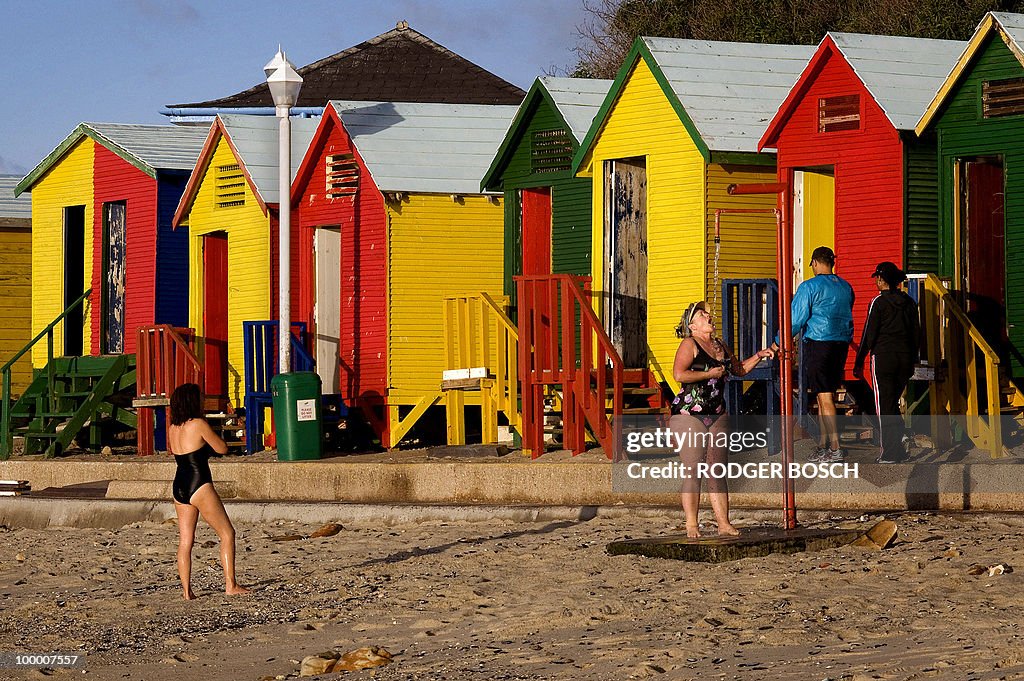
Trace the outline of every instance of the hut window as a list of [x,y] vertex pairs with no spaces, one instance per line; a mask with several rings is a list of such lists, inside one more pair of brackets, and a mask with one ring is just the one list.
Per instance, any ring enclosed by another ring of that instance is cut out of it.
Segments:
[[215,199],[217,208],[223,208],[235,206],[241,206],[245,204],[245,177],[238,164],[216,166],[215,185]]
[[533,131],[531,142],[531,169],[533,173],[568,171],[571,167],[571,163],[573,155],[573,143],[567,132],[563,129]]
[[1022,114],[1024,110],[1024,78],[1014,78],[1001,80],[983,82],[982,89],[982,110],[984,118],[991,118]]
[[326,194],[328,198],[333,199],[355,195],[358,189],[359,171],[359,165],[352,153],[327,155],[325,160]]
[[860,96],[856,94],[841,96],[819,98],[818,131],[822,133],[855,130],[860,129]]

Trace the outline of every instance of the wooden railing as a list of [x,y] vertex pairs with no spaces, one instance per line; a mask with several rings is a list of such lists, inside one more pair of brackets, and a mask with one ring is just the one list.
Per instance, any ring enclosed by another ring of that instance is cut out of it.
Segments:
[[584,450],[587,423],[610,458],[617,457],[619,450],[618,419],[609,420],[607,410],[610,402],[613,415],[622,415],[624,403],[624,368],[622,360],[591,306],[589,291],[590,277],[559,274],[544,276],[517,276],[520,345],[520,376],[523,405],[523,448],[536,459],[544,450],[544,386],[562,385],[563,446],[577,454]]
[[139,455],[151,455],[155,453],[154,410],[158,407],[166,407],[174,390],[187,383],[203,384],[203,367],[195,353],[196,336],[193,329],[160,324],[138,328],[137,334],[136,357],[137,367],[136,396],[132,403],[137,409],[137,449]]
[[[503,413],[510,427],[521,433],[522,419],[519,409],[518,363],[519,341],[518,329],[505,312],[508,302],[507,298],[495,299],[485,292],[477,294],[445,297],[443,303],[445,370],[486,368],[488,376],[478,379],[469,379],[471,388],[479,388],[482,414],[482,440],[485,444],[498,441],[498,414]],[[465,444],[465,432],[463,412],[465,400],[461,390],[447,390],[446,408],[448,413],[449,444]]]
[[73,311],[83,305],[92,292],[91,288],[84,292],[41,331],[25,346],[0,368],[0,376],[2,376],[2,397],[0,397],[0,459],[8,459],[13,449],[13,442],[11,408],[11,400],[12,370],[17,361],[32,349],[36,343],[45,337],[47,341],[47,361],[45,366],[46,376],[48,407],[49,412],[55,412],[56,393],[54,389],[56,378],[54,362],[54,335],[56,327]]
[[[933,274],[924,276],[922,290],[927,357],[930,367],[938,371],[945,366],[945,379],[930,382],[930,410],[932,415],[963,415],[965,431],[977,447],[988,450],[993,458],[1004,456],[999,356],[957,303],[941,280]],[[933,419],[935,429],[944,428],[940,419]],[[938,441],[945,440],[944,433],[933,432]],[[1015,389],[1014,402],[1021,402],[1022,396]],[[980,371],[984,376],[984,381],[979,380]]]

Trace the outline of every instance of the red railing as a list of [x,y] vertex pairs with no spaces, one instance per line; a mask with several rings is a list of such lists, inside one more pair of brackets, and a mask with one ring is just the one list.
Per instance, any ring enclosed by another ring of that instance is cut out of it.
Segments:
[[618,419],[609,420],[607,410],[610,401],[613,415],[622,415],[624,403],[624,369],[622,360],[592,308],[590,301],[590,277],[560,274],[543,276],[518,276],[520,379],[523,404],[523,448],[535,458],[544,452],[544,386],[561,385],[564,447],[578,454],[584,450],[587,423],[610,458],[618,457]]
[[196,383],[203,386],[203,368],[194,351],[195,343],[194,329],[175,327],[168,325],[154,325],[137,329],[137,392],[134,404],[138,410],[138,455],[150,455],[154,453],[154,408],[168,405],[170,396],[177,387],[186,383]]

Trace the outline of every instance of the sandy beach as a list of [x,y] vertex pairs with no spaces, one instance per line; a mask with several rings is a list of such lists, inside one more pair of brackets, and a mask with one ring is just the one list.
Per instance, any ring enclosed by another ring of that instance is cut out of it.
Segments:
[[[392,665],[353,674],[380,679],[832,679],[1024,679],[1024,634],[1022,623],[1024,569],[994,577],[968,575],[971,564],[1024,566],[1024,517],[1017,515],[943,515],[910,512],[891,516],[899,526],[898,543],[882,552],[846,547],[813,553],[746,559],[726,564],[701,564],[605,554],[608,541],[671,534],[679,519],[670,515],[601,517],[586,521],[524,524],[493,522],[347,527],[332,537],[276,541],[271,537],[311,534],[318,527],[289,523],[238,526],[240,578],[255,589],[249,597],[224,597],[214,532],[200,523],[193,582],[200,599],[183,602],[175,568],[175,523],[137,523],[114,531],[89,529],[0,529],[0,648],[18,653],[71,652],[88,655],[85,670],[0,670],[2,679],[258,680],[297,677],[300,659],[332,648],[338,652],[379,645],[395,655]],[[870,525],[879,518],[807,513],[800,518],[804,526]],[[748,528],[776,521],[777,513],[736,512],[737,525]],[[351,678],[351,672],[319,678]]]

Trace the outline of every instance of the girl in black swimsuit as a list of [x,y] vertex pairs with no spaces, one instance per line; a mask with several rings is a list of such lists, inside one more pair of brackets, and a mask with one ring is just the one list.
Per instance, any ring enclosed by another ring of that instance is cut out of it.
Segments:
[[179,529],[179,543],[177,555],[177,565],[186,601],[196,597],[190,586],[191,556],[197,524],[200,514],[220,537],[220,556],[225,578],[225,592],[229,595],[248,594],[248,590],[238,584],[235,577],[235,532],[213,483],[208,461],[211,454],[224,454],[227,450],[225,443],[210,427],[203,417],[201,395],[198,385],[189,383],[176,388],[170,399],[170,424],[168,428],[168,445],[175,458],[177,469],[172,488]]

